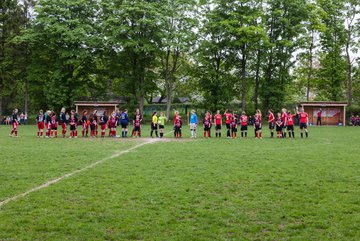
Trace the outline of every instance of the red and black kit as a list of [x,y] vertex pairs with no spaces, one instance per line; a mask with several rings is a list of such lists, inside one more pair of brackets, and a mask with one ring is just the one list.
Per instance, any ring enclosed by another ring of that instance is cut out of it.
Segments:
[[177,118],[175,121],[174,127],[175,129],[175,137],[177,138],[181,138],[182,136],[182,130],[181,132],[182,126],[182,122],[180,118]]

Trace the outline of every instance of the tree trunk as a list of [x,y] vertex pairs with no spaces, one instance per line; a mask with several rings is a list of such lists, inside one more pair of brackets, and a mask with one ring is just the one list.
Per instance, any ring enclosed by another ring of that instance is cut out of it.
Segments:
[[140,87],[139,100],[139,107],[140,113],[145,113],[143,112],[144,108],[144,99],[145,101],[144,94],[144,89],[143,91],[145,77],[143,76],[141,76],[139,80],[140,84],[139,89]]
[[171,104],[171,96],[172,92],[170,84],[169,75],[169,68],[170,50],[168,49],[166,53],[165,64],[165,79],[166,97],[166,116],[168,120],[170,116]]
[[172,101],[172,97],[173,89],[174,85],[175,73],[177,69],[178,63],[178,59],[180,55],[180,53],[177,49],[176,52],[174,54],[172,59],[173,59],[172,67],[170,72],[169,81],[169,91],[167,95],[167,111],[168,115],[170,114]]
[[261,54],[260,50],[258,50],[257,57],[256,67],[255,80],[254,97],[254,103],[255,109],[258,109],[258,96],[260,81],[260,72],[261,58]]
[[309,101],[310,97],[310,83],[312,78],[313,72],[313,57],[314,39],[314,33],[313,31],[312,36],[311,43],[309,49],[309,70],[307,78],[307,91],[306,95],[307,97],[307,101]]
[[28,83],[29,85],[28,80],[28,79],[25,75],[25,98],[24,109],[25,113],[28,113],[28,104],[29,100],[28,89]]
[[348,105],[351,105],[352,99],[352,66],[350,54],[350,43],[351,33],[348,33],[348,40],[346,44],[346,51],[347,69],[347,99]]
[[242,111],[246,111],[246,96],[247,92],[246,85],[246,60],[245,49],[246,47],[244,46],[242,51],[241,68],[241,73],[242,91]]

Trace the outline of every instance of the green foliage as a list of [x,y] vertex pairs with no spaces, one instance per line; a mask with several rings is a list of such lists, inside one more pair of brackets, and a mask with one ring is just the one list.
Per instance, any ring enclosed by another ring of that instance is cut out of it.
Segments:
[[342,55],[342,51],[345,45],[346,37],[344,22],[344,17],[341,13],[344,8],[344,1],[336,0],[327,1],[319,0],[318,3],[322,9],[324,14],[323,13],[321,20],[326,28],[320,35],[321,39],[320,40],[322,48],[322,52],[320,56],[320,69],[318,82],[319,96],[329,100],[343,100],[345,97],[344,87],[346,86],[346,62],[344,56]]
[[4,109],[28,107],[35,113],[40,108],[57,110],[62,106],[71,107],[74,100],[106,100],[122,98],[128,101],[129,108],[140,105],[140,109],[154,97],[160,95],[162,99],[167,99],[167,114],[171,109],[171,102],[176,97],[192,97],[197,102],[204,100],[202,104],[213,110],[241,102],[243,110],[262,109],[279,109],[285,104],[307,99],[328,100],[343,100],[346,96],[350,101],[357,101],[356,61],[349,58],[349,54],[356,55],[358,48],[357,38],[360,32],[358,15],[360,5],[354,0],[295,0],[291,1],[283,0],[244,0],[238,1],[226,0],[197,1],[193,0],[88,0],[28,0],[21,4],[15,0],[5,0],[1,2],[0,29],[0,113]]

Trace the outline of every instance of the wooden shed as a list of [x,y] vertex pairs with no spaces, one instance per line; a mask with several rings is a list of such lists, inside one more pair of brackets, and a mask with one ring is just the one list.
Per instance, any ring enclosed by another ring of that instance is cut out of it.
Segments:
[[337,125],[341,122],[344,127],[346,124],[346,112],[347,102],[327,101],[314,101],[312,102],[304,102],[300,103],[300,104],[308,114],[309,116],[309,122],[315,124],[317,120],[317,114],[321,109],[322,113],[322,124],[327,125]]
[[85,110],[87,110],[89,113],[95,111],[93,110],[97,110],[99,115],[102,115],[106,110],[107,114],[108,115],[109,115],[120,106],[118,101],[75,101],[76,111],[76,112],[80,114]]

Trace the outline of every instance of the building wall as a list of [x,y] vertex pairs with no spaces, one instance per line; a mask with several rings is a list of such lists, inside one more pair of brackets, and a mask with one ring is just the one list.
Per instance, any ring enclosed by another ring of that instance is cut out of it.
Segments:
[[308,113],[309,117],[309,123],[314,123],[314,125],[316,125],[317,119],[317,114],[320,109],[322,109],[322,124],[325,125],[336,125],[340,122],[339,121],[343,123],[344,122],[343,118],[344,114],[344,108],[343,106],[337,107],[333,107],[313,106],[315,107],[304,106],[304,110]]
[[95,106],[97,107],[91,106],[78,106],[78,114],[81,116],[84,110],[87,110],[89,114],[93,112],[95,110],[97,110],[98,114],[98,115],[102,115],[104,111],[106,111],[108,116],[115,110],[115,107],[107,106],[102,107],[100,106]]

